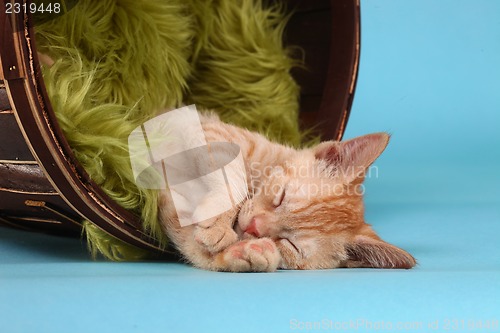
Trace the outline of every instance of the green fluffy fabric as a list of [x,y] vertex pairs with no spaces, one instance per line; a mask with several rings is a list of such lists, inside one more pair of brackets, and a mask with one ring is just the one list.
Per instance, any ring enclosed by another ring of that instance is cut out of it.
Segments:
[[[199,109],[210,108],[218,112],[223,120],[262,132],[273,139],[296,146],[303,139],[298,126],[298,87],[288,72],[295,65],[282,45],[282,34],[286,20],[280,7],[265,8],[260,0],[220,0],[216,1],[194,0],[158,0],[154,1],[122,0],[80,0],[76,6],[65,15],[36,27],[37,50],[55,59],[53,66],[43,68],[45,85],[62,129],[77,158],[92,178],[114,200],[125,208],[141,216],[144,229],[164,247],[169,243],[158,222],[157,209],[158,192],[136,187],[130,165],[127,140],[131,131],[163,110],[195,103]],[[85,230],[91,251],[114,260],[131,260],[143,258],[143,252],[108,235],[89,222],[84,222]]]
[[282,34],[286,23],[280,7],[263,9],[261,1],[202,1],[195,1],[192,7],[196,17],[195,34],[197,38],[192,58],[193,71],[189,83],[190,93],[187,98],[190,103],[215,109],[224,120],[262,133],[273,139],[295,145],[301,142],[297,118],[299,89],[289,73],[290,68],[296,64],[283,49]]

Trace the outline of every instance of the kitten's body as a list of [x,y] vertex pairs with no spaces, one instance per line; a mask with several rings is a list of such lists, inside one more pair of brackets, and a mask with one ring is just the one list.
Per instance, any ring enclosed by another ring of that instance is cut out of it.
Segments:
[[249,197],[238,207],[209,220],[183,227],[179,223],[169,190],[162,191],[160,207],[162,225],[175,246],[186,259],[197,267],[222,271],[273,271],[278,268],[291,269],[312,269],[346,267],[410,268],[416,263],[412,256],[404,251],[382,241],[364,221],[364,215],[361,186],[365,171],[384,149],[390,139],[386,133],[374,134],[343,142],[325,142],[311,149],[298,150],[271,142],[261,135],[221,122],[216,116],[199,114],[207,142],[232,142],[240,147],[246,166]]

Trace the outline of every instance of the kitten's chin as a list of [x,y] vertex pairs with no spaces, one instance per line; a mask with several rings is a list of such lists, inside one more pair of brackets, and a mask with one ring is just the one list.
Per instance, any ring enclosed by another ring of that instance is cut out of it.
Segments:
[[244,240],[252,239],[256,239],[259,238],[254,236],[254,235],[246,233],[243,233],[243,234],[240,238]]

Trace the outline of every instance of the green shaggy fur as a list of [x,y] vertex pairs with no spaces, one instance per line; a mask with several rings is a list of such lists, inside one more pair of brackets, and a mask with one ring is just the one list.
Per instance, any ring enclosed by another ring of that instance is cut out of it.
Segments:
[[[158,192],[137,187],[134,182],[129,160],[127,140],[131,131],[163,109],[170,109],[194,102],[199,109],[208,108],[216,110],[223,120],[262,132],[273,139],[298,146],[302,138],[297,120],[299,88],[288,73],[294,64],[281,42],[285,19],[280,8],[264,8],[260,0],[162,0],[148,1],[126,0],[80,0],[76,6],[65,15],[36,27],[38,51],[49,55],[56,61],[53,66],[43,68],[45,84],[60,124],[77,158],[92,178],[117,203],[141,216],[145,231],[157,239],[164,248],[168,242],[158,223],[157,208]],[[90,250],[95,256],[99,253],[112,260],[131,260],[144,258],[144,252],[108,235],[87,220],[84,224]]]

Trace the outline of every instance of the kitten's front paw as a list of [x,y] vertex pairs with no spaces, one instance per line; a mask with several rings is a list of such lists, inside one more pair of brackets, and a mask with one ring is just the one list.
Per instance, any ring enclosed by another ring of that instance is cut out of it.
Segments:
[[261,239],[243,240],[231,246],[224,251],[223,258],[228,270],[235,272],[248,272],[252,271],[257,272],[270,272],[276,270],[280,262],[281,257],[275,243],[270,238],[259,238]]
[[194,236],[195,240],[209,252],[212,253],[217,253],[225,249],[236,242],[238,239],[238,237],[234,230],[226,226],[216,225],[218,224],[213,224],[208,227],[202,225],[198,225],[195,227]]

